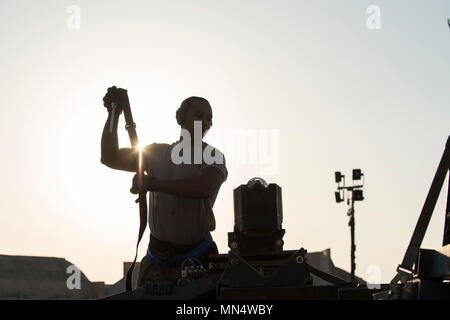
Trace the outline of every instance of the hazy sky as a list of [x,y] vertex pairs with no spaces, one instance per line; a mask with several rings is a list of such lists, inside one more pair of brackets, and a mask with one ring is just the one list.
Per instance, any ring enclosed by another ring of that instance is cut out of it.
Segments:
[[[116,85],[128,89],[139,138],[142,144],[176,141],[180,132],[174,114],[184,97],[195,95],[206,97],[213,107],[213,126],[206,139],[225,153],[229,174],[219,193],[214,209],[217,223],[213,236],[221,253],[227,252],[227,233],[233,230],[233,189],[257,175],[282,187],[285,236],[285,249],[304,248],[311,252],[331,248],[331,257],[338,267],[350,270],[350,238],[346,205],[334,202],[334,171],[341,170],[350,182],[351,168],[361,168],[366,175],[365,200],[356,204],[356,274],[368,279],[367,267],[375,265],[380,268],[382,282],[390,281],[405,252],[450,132],[450,30],[446,22],[450,12],[450,1],[217,1],[207,0],[157,1],[2,1],[0,7],[1,166],[0,215],[0,254],[63,257],[78,266],[91,281],[115,282],[122,276],[122,261],[133,259],[139,221],[135,195],[128,193],[133,174],[109,169],[100,163],[100,139],[107,113],[101,102],[107,86]],[[278,169],[270,175],[260,156],[257,164],[242,165],[235,161],[238,155],[223,139],[241,130],[257,134],[256,152],[269,149],[269,164],[278,163]],[[446,187],[444,187],[422,247],[437,248],[442,244]],[[369,30],[366,23],[370,15],[366,11],[371,4],[380,7],[380,29]],[[129,146],[129,141],[121,119],[119,134],[121,146]],[[79,29],[75,22],[71,4],[80,9]],[[140,259],[144,255],[149,234],[148,229],[140,249]],[[268,132],[275,134],[273,142],[264,135]]]

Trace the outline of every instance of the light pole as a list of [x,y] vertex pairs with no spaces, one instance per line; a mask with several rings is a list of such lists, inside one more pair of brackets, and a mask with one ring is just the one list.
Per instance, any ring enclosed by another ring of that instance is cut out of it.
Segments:
[[[355,270],[356,266],[355,261],[355,252],[356,248],[355,241],[355,217],[354,202],[364,200],[363,194],[364,176],[360,169],[353,169],[352,176],[352,186],[345,186],[345,175],[342,175],[340,171],[335,172],[335,182],[338,183],[338,191],[335,192],[335,199],[337,203],[344,201],[345,191],[351,192],[351,198],[347,197],[347,204],[350,206],[346,214],[349,216],[349,224],[351,235],[351,282],[355,282]],[[362,177],[362,184],[355,185],[355,181],[360,181]],[[342,182],[342,185],[339,184]]]

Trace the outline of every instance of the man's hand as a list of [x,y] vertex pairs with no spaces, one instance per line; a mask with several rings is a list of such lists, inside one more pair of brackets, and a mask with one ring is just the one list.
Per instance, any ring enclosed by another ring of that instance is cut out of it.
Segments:
[[104,97],[103,99],[103,103],[106,108],[107,108],[108,112],[111,112],[112,108],[111,109],[111,105],[114,101],[117,105],[116,113],[120,114],[125,106],[129,105],[129,101],[128,97],[127,90],[114,86],[109,88],[108,88],[107,92]]
[[133,194],[137,194],[141,192],[140,191],[144,192],[151,191],[156,191],[154,183],[156,180],[155,178],[144,174],[142,177],[142,182],[141,191],[139,188],[139,183],[138,174],[135,174],[133,178],[131,190],[129,191]]

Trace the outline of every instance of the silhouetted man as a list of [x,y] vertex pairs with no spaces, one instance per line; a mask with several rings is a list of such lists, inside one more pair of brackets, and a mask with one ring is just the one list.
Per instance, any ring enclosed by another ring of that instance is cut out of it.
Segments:
[[[143,177],[143,190],[150,191],[149,204],[149,215],[150,239],[147,255],[142,259],[139,274],[138,287],[152,280],[163,280],[175,282],[180,276],[180,265],[186,257],[196,257],[206,266],[208,262],[207,255],[211,253],[218,253],[217,247],[210,234],[215,228],[215,217],[212,209],[220,187],[228,175],[223,154],[201,140],[212,125],[212,110],[208,101],[200,97],[189,97],[183,101],[176,113],[176,119],[181,128],[181,138],[172,144],[155,143],[145,146],[142,151],[144,170],[149,174]],[[137,172],[138,154],[133,148],[118,148],[117,126],[121,105],[129,103],[126,90],[111,87],[104,98],[104,104],[108,109],[109,115],[104,128],[101,144],[101,162],[110,168],[133,172]],[[113,100],[119,104],[119,110],[112,115],[110,106]],[[131,192],[138,193],[137,179],[135,175]],[[113,131],[109,132],[111,119],[113,123]],[[200,154],[204,155],[199,159]]]

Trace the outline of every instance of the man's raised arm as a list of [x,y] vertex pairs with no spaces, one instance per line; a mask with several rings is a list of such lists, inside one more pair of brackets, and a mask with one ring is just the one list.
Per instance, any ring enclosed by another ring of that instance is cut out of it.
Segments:
[[[112,100],[122,101],[126,98],[127,102],[129,97],[121,97],[122,93],[119,88],[113,87],[108,89],[107,93],[103,99],[104,105],[108,110],[108,117],[104,127],[101,142],[101,162],[107,166],[114,169],[133,172],[136,172],[138,167],[138,154],[137,150],[129,148],[123,148],[119,149],[117,130],[120,113],[120,109],[115,110],[115,112],[112,112],[111,104]],[[110,131],[110,125],[112,119],[113,124],[111,132]]]

